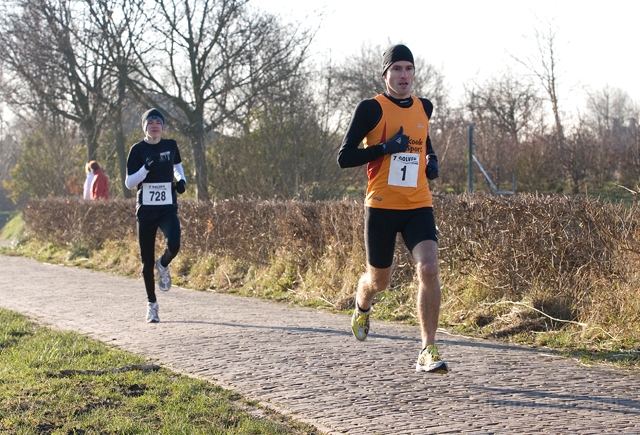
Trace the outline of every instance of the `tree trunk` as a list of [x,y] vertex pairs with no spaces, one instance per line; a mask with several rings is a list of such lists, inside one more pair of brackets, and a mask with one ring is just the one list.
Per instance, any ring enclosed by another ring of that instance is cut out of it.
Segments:
[[93,160],[97,160],[97,153],[98,145],[97,138],[99,133],[98,133],[96,125],[93,119],[89,118],[81,123],[81,128],[84,135],[87,148],[87,161]]
[[127,188],[125,184],[126,174],[126,162],[127,158],[126,147],[126,138],[123,129],[122,110],[122,106],[126,96],[126,86],[124,80],[119,80],[118,87],[118,98],[115,110],[116,113],[114,117],[115,137],[115,144],[118,160],[118,164],[121,186],[124,198],[130,198],[133,196],[131,190]]
[[194,168],[194,177],[196,192],[196,199],[205,201],[209,200],[208,183],[208,175],[205,152],[206,132],[204,124],[203,109],[191,112],[190,122],[186,136],[191,140],[191,145]]
[[194,138],[192,146],[194,163],[194,175],[196,186],[196,198],[199,200],[209,200],[209,195],[207,183],[208,179],[204,148],[204,137],[197,138],[199,139]]

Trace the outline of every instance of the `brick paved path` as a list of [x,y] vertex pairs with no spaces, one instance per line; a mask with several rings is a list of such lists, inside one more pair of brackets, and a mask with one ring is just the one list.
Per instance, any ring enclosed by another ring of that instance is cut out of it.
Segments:
[[487,434],[640,434],[640,374],[603,367],[584,367],[573,361],[540,351],[509,346],[489,341],[473,340],[441,332],[437,335],[441,352],[453,371],[447,376],[414,373],[414,365],[420,345],[418,328],[373,321],[369,338],[362,344],[351,336],[348,316],[228,295],[173,288],[168,293],[159,292],[161,324],[146,324],[146,301],[142,280],[42,263],[23,258],[0,256],[0,306],[31,316],[58,329],[73,330],[151,358],[172,369],[214,381],[334,434],[449,434],[464,433]]

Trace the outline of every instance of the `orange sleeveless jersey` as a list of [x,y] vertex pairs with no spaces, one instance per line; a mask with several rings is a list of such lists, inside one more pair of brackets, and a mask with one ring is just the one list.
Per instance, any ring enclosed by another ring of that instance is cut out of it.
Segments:
[[400,210],[408,210],[432,206],[432,198],[426,175],[426,143],[429,132],[429,121],[422,104],[418,98],[412,95],[413,103],[410,108],[401,108],[382,95],[377,95],[374,99],[378,101],[382,108],[382,118],[373,130],[369,132],[363,141],[365,147],[385,142],[397,133],[402,125],[403,133],[409,137],[409,146],[405,153],[387,155],[367,164],[368,184],[365,201],[366,207]]

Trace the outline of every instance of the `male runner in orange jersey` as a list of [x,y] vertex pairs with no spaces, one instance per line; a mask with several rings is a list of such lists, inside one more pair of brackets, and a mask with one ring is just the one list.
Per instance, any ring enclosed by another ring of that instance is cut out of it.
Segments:
[[[369,331],[372,297],[389,287],[397,232],[402,234],[404,242],[414,258],[419,282],[417,302],[417,313],[420,321],[422,346],[416,365],[416,371],[447,373],[449,368],[439,355],[435,340],[441,300],[438,259],[438,241],[428,180],[438,178],[437,156],[433,150],[429,136],[429,123],[434,107],[429,100],[411,95],[415,70],[413,55],[405,45],[399,44],[388,48],[383,55],[382,74],[386,87],[386,92],[358,103],[339,151],[338,162],[341,168],[354,167],[367,164],[368,184],[365,201],[365,242],[368,266],[358,285],[351,324],[354,336],[361,341],[365,340]],[[364,148],[358,147],[362,141]]]

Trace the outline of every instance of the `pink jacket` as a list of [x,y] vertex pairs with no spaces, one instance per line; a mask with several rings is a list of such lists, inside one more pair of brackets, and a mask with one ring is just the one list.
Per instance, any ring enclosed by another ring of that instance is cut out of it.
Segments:
[[109,193],[108,180],[106,175],[101,169],[97,169],[94,173],[94,177],[91,183],[91,200],[100,199],[109,199]]

